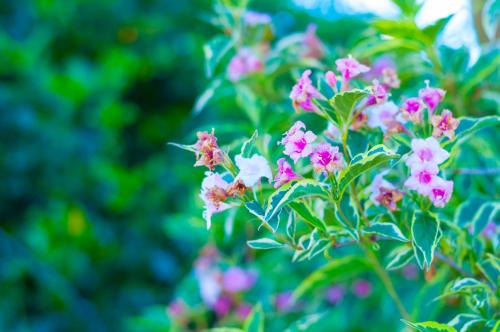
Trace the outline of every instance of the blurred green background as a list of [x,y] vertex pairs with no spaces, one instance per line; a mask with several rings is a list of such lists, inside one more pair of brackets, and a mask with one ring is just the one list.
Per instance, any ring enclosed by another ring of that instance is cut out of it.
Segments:
[[[203,44],[218,32],[207,20],[212,11],[212,2],[204,0],[175,1],[143,0],[9,0],[0,2],[0,183],[0,331],[118,331],[130,328],[131,317],[136,317],[152,306],[166,306],[174,297],[177,285],[191,272],[193,260],[211,235],[205,229],[201,214],[201,204],[196,198],[204,170],[191,168],[194,156],[165,145],[169,141],[192,143],[197,129],[216,127],[222,121],[233,120],[231,126],[241,125],[242,132],[251,132],[248,121],[230,100],[194,116],[192,110],[195,100],[205,87]],[[253,1],[252,8],[276,14],[276,35],[303,30],[313,20],[319,25],[319,35],[343,54],[359,39],[359,33],[367,28],[369,14],[345,15],[333,7],[320,13],[315,9],[320,7],[292,1]],[[332,26],[324,18],[341,21]]]

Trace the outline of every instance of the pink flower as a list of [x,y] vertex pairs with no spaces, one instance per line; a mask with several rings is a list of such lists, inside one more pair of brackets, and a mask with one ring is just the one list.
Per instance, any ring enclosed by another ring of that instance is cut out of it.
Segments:
[[232,304],[232,300],[229,296],[225,295],[220,295],[217,299],[213,305],[212,308],[218,317],[223,317],[227,315],[230,311]]
[[365,79],[370,80],[381,77],[383,75],[383,71],[386,69],[393,69],[394,71],[395,65],[394,60],[391,58],[387,56],[381,56],[374,61],[369,72],[365,74]]
[[270,24],[272,20],[270,15],[267,14],[249,10],[245,12],[244,19],[244,20],[247,25],[252,26],[262,25],[266,24]]
[[337,79],[335,74],[331,71],[327,71],[325,74],[325,79],[327,83],[332,89],[335,93],[336,92],[338,91],[337,86]]
[[405,100],[401,106],[401,110],[403,111],[403,117],[410,120],[415,123],[419,123],[421,122],[422,114],[422,110],[424,106],[424,105],[421,99],[416,97],[412,97]]
[[440,137],[444,135],[450,139],[450,140],[454,139],[455,135],[455,130],[459,124],[459,120],[454,118],[452,112],[447,109],[444,109],[441,115],[433,115],[431,118],[431,122],[434,127],[432,135],[435,137]]
[[343,286],[338,285],[337,285],[329,287],[326,291],[326,300],[331,304],[336,304],[340,302],[343,299],[345,291]]
[[324,56],[324,49],[322,44],[316,33],[317,27],[315,24],[309,24],[304,35],[303,44],[306,50],[303,55],[304,57],[309,58],[314,58],[318,59]]
[[339,152],[339,149],[336,145],[335,147],[327,143],[322,143],[317,145],[311,156],[311,162],[313,166],[315,172],[321,172],[332,173],[336,170],[340,170],[344,167],[344,163],[343,154]]
[[311,131],[305,131],[305,125],[302,121],[297,121],[289,130],[289,131],[285,133],[285,137],[282,139],[281,144],[285,146],[284,154],[290,156],[291,159],[296,163],[300,158],[309,156],[312,152],[313,148],[311,143],[316,139],[316,135]]
[[413,154],[407,159],[406,164],[413,170],[414,165],[426,162],[438,165],[448,159],[449,153],[445,150],[441,148],[437,140],[433,137],[430,137],[426,139],[413,139],[411,143]]
[[236,309],[236,313],[239,319],[243,321],[246,319],[251,312],[252,311],[252,307],[250,304],[244,303],[243,303]]
[[182,316],[185,311],[185,304],[182,300],[176,299],[170,303],[167,309],[168,314],[173,317],[177,317]]
[[443,90],[438,88],[433,88],[429,86],[429,81],[427,80],[425,81],[426,87],[424,88],[419,90],[419,96],[425,103],[429,109],[430,112],[433,113],[437,106],[443,99],[445,95],[446,91]]
[[250,48],[241,48],[235,56],[231,60],[228,67],[228,76],[231,81],[238,81],[245,76],[251,73],[263,70],[263,63]]
[[356,281],[353,285],[353,292],[357,297],[364,298],[369,296],[372,292],[372,285],[369,281],[362,279]]
[[431,187],[428,193],[428,196],[431,200],[435,207],[444,207],[446,203],[450,200],[453,190],[453,181],[448,181],[443,179],[439,177],[435,177],[430,185]]
[[368,72],[370,69],[369,67],[359,63],[359,62],[350,55],[349,54],[348,58],[342,58],[335,61],[337,69],[341,74],[344,81],[346,82],[362,73]]
[[286,160],[285,158],[281,158],[277,161],[278,165],[278,172],[274,180],[274,187],[277,188],[295,179],[299,178],[300,177],[296,175],[291,166]]
[[298,82],[294,85],[290,94],[290,98],[292,99],[292,105],[298,113],[298,107],[300,107],[307,112],[313,112],[317,110],[317,108],[312,102],[312,98],[324,98],[317,90],[312,84],[312,82],[309,76],[312,74],[311,70],[305,70],[302,75]]
[[212,128],[212,133],[204,132],[197,132],[198,141],[194,145],[194,147],[197,160],[194,166],[200,166],[204,165],[211,170],[213,170],[215,166],[223,162],[224,160],[224,156],[222,151],[219,147],[217,143],[217,139],[214,134],[214,129]]
[[422,195],[427,195],[431,188],[430,186],[435,178],[436,178],[439,171],[438,166],[435,164],[427,162],[423,162],[414,164],[411,170],[411,176],[405,181],[404,185],[409,188],[416,191]]
[[382,84],[387,88],[394,88],[396,89],[400,87],[400,83],[401,83],[398,77],[396,70],[393,68],[385,68],[382,72]]
[[275,306],[277,310],[282,312],[287,311],[292,307],[293,303],[293,299],[292,292],[288,291],[280,293],[278,293],[275,298]]
[[380,84],[378,80],[373,80],[373,85],[371,88],[371,95],[368,97],[367,106],[371,106],[375,104],[379,104],[384,103],[387,101],[389,95],[388,91],[384,86]]
[[224,273],[223,280],[223,289],[230,293],[235,293],[243,291],[248,289],[252,287],[256,280],[256,276],[250,272],[246,271],[239,267],[231,267]]
[[210,228],[211,224],[211,216],[216,213],[218,213],[230,208],[230,205],[223,202],[228,198],[226,190],[229,188],[229,183],[224,180],[219,174],[215,173],[207,172],[205,178],[202,183],[200,197],[205,203],[205,209],[203,213],[203,216],[207,222],[207,228]]
[[368,118],[367,125],[371,128],[380,128],[385,133],[388,129],[388,125],[392,122],[396,120],[396,116],[398,112],[398,107],[392,102],[388,102],[373,106],[367,109],[368,114]]

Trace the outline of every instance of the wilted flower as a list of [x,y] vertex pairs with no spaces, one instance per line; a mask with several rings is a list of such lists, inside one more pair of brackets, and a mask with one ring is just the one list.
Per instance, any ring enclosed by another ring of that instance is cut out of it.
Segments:
[[293,305],[293,297],[292,292],[288,291],[278,293],[275,298],[275,302],[276,310],[281,312],[288,311]]
[[254,274],[239,267],[231,267],[224,273],[223,280],[223,289],[228,292],[231,293],[241,292],[250,288],[255,284],[256,278]]
[[278,172],[275,177],[274,182],[274,187],[277,188],[295,179],[299,178],[300,177],[296,175],[291,166],[285,158],[281,158],[277,161],[278,165]]
[[430,112],[433,113],[437,106],[443,99],[445,95],[446,91],[443,90],[438,88],[433,88],[429,86],[429,80],[425,80],[426,87],[424,88],[419,90],[419,96],[425,103],[429,109]]
[[338,92],[337,85],[337,79],[335,74],[331,71],[327,71],[325,74],[325,79],[328,85],[332,88],[334,92]]
[[211,170],[213,170],[215,166],[223,162],[224,160],[224,156],[222,151],[219,147],[217,143],[217,139],[214,134],[214,128],[211,133],[205,132],[197,132],[198,141],[194,145],[195,152],[197,160],[194,166],[205,166]]
[[378,205],[381,204],[377,201],[377,197],[380,193],[380,188],[383,187],[391,189],[395,188],[394,187],[390,182],[384,179],[384,176],[389,172],[386,170],[376,175],[371,184],[369,188],[370,193],[370,199],[374,204]]
[[401,83],[398,77],[396,70],[393,68],[385,68],[382,72],[382,83],[385,87],[390,88],[394,88],[396,89],[400,87],[400,83]]
[[336,304],[340,302],[343,299],[345,291],[343,287],[339,285],[335,285],[328,288],[325,293],[326,299],[330,304]]
[[372,291],[372,283],[367,280],[361,279],[356,281],[353,285],[353,292],[357,297],[364,298],[370,295]]
[[361,64],[355,59],[350,54],[347,58],[342,58],[335,61],[337,69],[341,74],[344,82],[346,82],[362,73],[368,72],[370,68],[368,66]]
[[450,200],[453,190],[453,181],[448,181],[443,179],[439,177],[435,177],[430,185],[431,187],[428,193],[428,196],[431,200],[435,207],[444,207],[446,203]]
[[316,146],[311,156],[311,161],[314,171],[319,173],[322,172],[332,173],[336,170],[341,170],[344,166],[344,162],[343,155],[340,151],[339,153],[339,149],[336,145],[335,147],[327,143],[321,143]]
[[427,195],[431,189],[430,185],[437,176],[439,170],[437,165],[433,163],[425,162],[413,164],[411,171],[411,176],[405,181],[404,185],[409,188],[416,191],[422,195]]
[[224,203],[228,196],[227,191],[229,183],[224,180],[219,174],[215,173],[207,172],[205,178],[202,183],[200,197],[204,201],[205,205],[205,209],[203,213],[203,216],[207,222],[207,228],[210,228],[211,222],[211,216],[215,213],[221,212],[229,208],[230,204]]
[[290,156],[291,159],[296,163],[300,158],[309,156],[311,153],[313,148],[311,143],[316,139],[316,135],[311,131],[305,131],[305,125],[302,121],[298,121],[285,133],[285,137],[282,139],[281,144],[285,146],[284,154]]
[[403,113],[403,117],[415,123],[419,123],[421,122],[422,114],[422,110],[424,106],[424,105],[421,99],[416,97],[412,97],[405,100],[401,106],[401,109]]
[[223,317],[227,315],[230,311],[232,305],[232,301],[231,297],[228,296],[223,294],[224,295],[219,296],[213,305],[212,308],[218,317]]
[[227,190],[227,195],[230,196],[239,196],[243,195],[246,190],[248,189],[243,182],[243,180],[239,179],[235,179],[235,181],[229,185],[228,189]]
[[392,211],[396,210],[397,206],[396,207],[397,202],[401,200],[403,196],[401,192],[395,188],[393,184],[386,180],[384,178],[388,171],[385,171],[380,173],[375,177],[370,186],[370,200],[376,205],[382,205]]
[[368,97],[367,106],[371,106],[375,104],[379,104],[384,103],[387,101],[389,94],[387,89],[381,84],[380,84],[378,80],[373,80],[373,85],[370,90],[371,90],[371,95]]
[[406,163],[411,169],[415,165],[423,162],[427,162],[432,163],[438,165],[448,159],[449,153],[445,150],[441,148],[438,141],[434,137],[430,137],[426,139],[413,139],[411,143],[413,154],[407,159]]
[[317,108],[312,102],[312,98],[324,98],[319,92],[312,84],[312,82],[309,76],[312,74],[311,70],[305,70],[302,75],[298,82],[294,85],[290,94],[290,98],[292,99],[292,105],[298,113],[298,107],[300,107],[307,112],[312,112],[317,110]]
[[268,180],[272,180],[272,174],[271,169],[267,160],[263,156],[255,154],[250,158],[245,158],[240,155],[235,156],[235,161],[237,166],[240,170],[239,174],[237,175],[237,179],[241,179],[244,185],[248,187],[252,187],[259,182],[259,180],[263,177],[267,178]]
[[455,130],[459,124],[459,120],[453,117],[452,112],[446,109],[444,109],[441,115],[433,115],[431,118],[431,122],[434,127],[432,135],[435,137],[440,137],[443,135],[447,137],[451,140],[455,138]]
[[239,80],[243,77],[251,73],[263,70],[263,64],[261,60],[257,56],[250,48],[241,48],[235,56],[231,60],[228,67],[228,76],[230,80],[234,82]]
[[268,14],[249,10],[245,12],[244,19],[245,23],[250,26],[269,24],[272,22],[271,16]]
[[395,121],[398,111],[398,107],[392,102],[388,102],[373,106],[367,109],[368,114],[368,118],[367,125],[372,128],[381,128],[383,132],[386,132],[388,128],[388,124]]
[[324,48],[321,42],[316,33],[317,27],[315,24],[309,24],[307,28],[304,36],[303,43],[305,50],[303,56],[309,58],[314,58],[318,59],[324,56]]

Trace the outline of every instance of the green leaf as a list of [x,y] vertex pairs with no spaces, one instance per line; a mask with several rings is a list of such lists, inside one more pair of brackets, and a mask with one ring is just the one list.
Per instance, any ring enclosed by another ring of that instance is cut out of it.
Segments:
[[375,146],[367,152],[354,156],[350,163],[339,175],[339,194],[338,199],[342,198],[344,192],[350,183],[359,176],[378,166],[385,164],[392,160],[399,158],[399,155],[390,150],[382,144]]
[[347,128],[353,113],[353,111],[356,105],[364,98],[368,96],[368,92],[363,90],[357,89],[352,90],[343,92],[337,94],[329,100],[329,102],[334,111],[333,113],[331,109],[327,109],[327,113],[332,119],[336,119],[339,124],[345,124]]
[[237,94],[236,97],[236,101],[241,109],[243,110],[251,121],[254,127],[259,127],[260,119],[260,113],[262,108],[262,103],[252,89],[251,89],[246,85],[240,84],[235,85]]
[[224,327],[218,327],[220,328],[215,328],[204,330],[202,331],[207,332],[244,332],[244,330],[238,328]]
[[432,321],[428,321],[419,323],[413,323],[402,319],[403,322],[407,325],[415,329],[420,332],[457,332],[456,329],[446,324],[444,324]]
[[500,65],[500,54],[497,48],[493,48],[493,50],[481,56],[478,60],[469,70],[465,75],[466,79],[464,80],[465,84],[461,86],[458,93],[464,96],[468,95],[473,89],[482,83],[491,75],[497,72]]
[[257,304],[253,309],[249,316],[247,318],[244,323],[244,331],[247,332],[264,332],[264,314],[262,310],[261,304]]
[[392,2],[398,6],[402,13],[403,14],[408,17],[414,18],[417,14],[422,6],[423,3],[420,4],[416,2],[418,1],[412,0],[392,0]]
[[440,224],[438,219],[433,217],[426,213],[420,212],[415,212],[413,216],[411,228],[412,234],[412,242],[416,259],[421,269],[429,269],[431,265],[434,256],[434,252],[439,242],[441,235]]
[[259,131],[255,130],[251,137],[243,143],[240,153],[243,157],[248,158],[252,156],[252,155],[255,151],[255,143],[258,136],[258,132]]
[[466,201],[461,204],[455,212],[454,219],[454,223],[460,227],[464,227],[470,224],[474,218],[474,216],[481,206],[485,201],[485,199],[477,196],[472,196]]
[[171,145],[184,150],[196,153],[197,151],[194,147],[194,145],[186,145],[170,142],[168,142],[168,145]]
[[485,321],[485,319],[478,315],[474,314],[459,314],[453,318],[448,324],[449,325],[453,327],[459,332],[468,332],[468,331],[472,332],[475,330],[471,329],[473,326]]
[[485,285],[481,282],[473,278],[461,278],[463,279],[459,279],[451,286],[451,291],[456,292],[466,289],[470,288],[485,287]]
[[403,242],[409,242],[408,237],[407,239],[395,223],[381,222],[376,222],[378,223],[373,223],[363,229],[363,233],[374,234],[380,235],[384,237],[392,239]]
[[483,128],[500,124],[500,116],[486,116],[479,118],[463,117],[459,118],[460,122],[458,127],[455,132],[456,136],[454,140],[450,141],[449,140],[443,143],[443,148],[450,150],[461,143],[469,137],[473,133]]
[[326,231],[326,225],[323,220],[322,220],[316,216],[314,212],[303,202],[295,201],[297,202],[293,202],[289,203],[289,206],[299,215],[303,218],[303,220],[314,228],[316,228],[322,231]]
[[378,19],[372,22],[372,27],[378,31],[382,34],[394,37],[394,38],[406,40],[412,40],[421,43],[421,49],[424,50],[428,46],[432,46],[433,40],[424,34],[418,27],[412,19],[393,20],[389,19]]
[[482,205],[476,213],[472,221],[472,228],[473,234],[477,236],[482,232],[489,222],[492,222],[495,218],[500,209],[500,204],[492,202],[489,202]]
[[479,269],[492,285],[497,285],[500,278],[500,259],[493,255],[487,253],[487,258],[482,260],[481,262],[476,263],[476,267]]
[[349,256],[337,259],[336,259],[328,263],[315,271],[302,282],[294,292],[294,298],[298,298],[311,291],[316,288],[325,286],[344,280],[349,279],[362,273],[369,269],[369,265],[367,261],[360,257]]
[[193,115],[196,115],[200,113],[206,106],[211,99],[215,96],[215,92],[218,90],[221,85],[223,81],[221,78],[216,78],[209,83],[208,86],[201,95],[198,96],[195,103],[193,107]]
[[285,246],[285,244],[281,243],[269,238],[262,238],[260,239],[247,241],[247,245],[253,249],[264,250],[272,249],[281,248]]
[[205,67],[206,75],[209,79],[213,75],[219,63],[224,56],[230,49],[233,45],[233,40],[228,36],[219,35],[211,40],[205,44],[203,48],[205,56]]
[[294,181],[284,185],[274,192],[269,198],[267,208],[265,212],[265,220],[268,221],[279,213],[282,208],[289,203],[301,198],[311,196],[319,196],[328,198],[328,193],[326,190],[324,185],[314,180],[306,179],[304,180]]
[[321,314],[316,313],[301,318],[290,325],[285,331],[286,332],[292,332],[309,331],[313,331],[312,326],[320,320],[324,315],[323,313]]
[[403,267],[409,263],[413,257],[413,251],[411,247],[405,246],[399,246],[392,250],[388,255],[388,261],[389,261],[386,265],[386,270],[395,270]]
[[359,241],[359,236],[358,232],[359,224],[359,215],[352,198],[347,195],[340,201],[335,212],[335,215],[338,220],[345,228],[353,238],[355,241]]
[[422,32],[434,42],[440,33],[441,33],[448,23],[453,16],[454,15],[449,15],[449,16],[442,18],[438,20],[434,23],[430,25],[429,25],[422,29]]

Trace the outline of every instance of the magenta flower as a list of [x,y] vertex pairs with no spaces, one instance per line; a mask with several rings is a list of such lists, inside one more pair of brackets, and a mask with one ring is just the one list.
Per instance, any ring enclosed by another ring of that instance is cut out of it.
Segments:
[[381,104],[387,102],[387,100],[389,96],[388,90],[381,84],[380,84],[378,80],[373,80],[373,85],[371,88],[371,95],[368,97],[367,106],[371,106],[375,104]]
[[312,98],[324,98],[319,92],[312,84],[312,82],[309,76],[312,74],[311,70],[305,70],[302,75],[298,82],[294,85],[290,94],[290,98],[292,99],[292,104],[294,108],[297,112],[299,107],[308,112],[313,112],[317,110],[317,108],[312,102]]
[[327,83],[332,89],[334,92],[338,92],[337,85],[337,79],[335,74],[331,71],[327,71],[325,74],[325,79]]
[[255,275],[239,267],[231,267],[224,273],[223,278],[223,289],[230,293],[235,293],[247,290],[253,286],[256,280]]
[[388,128],[388,125],[395,121],[396,121],[396,117],[398,113],[398,107],[392,102],[387,102],[377,105],[373,106],[367,109],[368,117],[367,125],[371,128],[380,128],[383,132],[387,132]]
[[169,304],[167,310],[168,314],[173,317],[177,317],[182,316],[185,311],[185,305],[183,301],[178,299],[176,299]]
[[249,26],[254,26],[261,25],[270,24],[272,20],[270,15],[269,14],[248,10],[244,15],[244,19],[245,23]]
[[381,77],[383,74],[384,70],[389,69],[395,69],[395,65],[394,61],[391,57],[385,56],[381,56],[376,59],[373,63],[371,67],[369,72],[365,74],[365,78],[366,80],[370,80]]
[[339,149],[336,145],[335,147],[327,143],[322,143],[317,145],[311,156],[311,161],[314,171],[320,173],[322,172],[331,173],[344,167],[344,162],[343,155],[340,151],[339,153]]
[[309,156],[312,152],[313,148],[311,143],[316,139],[316,135],[311,131],[305,131],[305,125],[302,121],[298,121],[285,133],[285,137],[282,139],[281,144],[285,146],[284,154],[290,156],[291,159],[296,163],[300,158]]
[[319,59],[319,58],[323,57],[324,53],[324,48],[321,42],[316,33],[317,27],[315,24],[308,24],[304,37],[303,42],[305,49],[305,51],[302,57]]
[[350,54],[347,58],[342,58],[335,61],[337,69],[341,74],[344,82],[348,82],[351,79],[361,74],[369,71],[370,69],[368,66],[361,64],[355,59]]
[[292,292],[288,291],[278,293],[275,298],[275,306],[277,311],[284,312],[290,310],[293,305],[293,297]]
[[361,279],[356,281],[353,285],[353,292],[357,297],[364,298],[369,296],[372,292],[372,284],[367,280]]
[[204,201],[205,205],[205,209],[203,213],[203,217],[207,222],[207,228],[210,228],[211,224],[211,216],[216,213],[218,213],[230,208],[230,205],[224,202],[227,198],[227,190],[230,184],[224,180],[219,174],[215,173],[207,172],[204,180],[203,180],[200,194],[200,198]]
[[452,112],[446,109],[444,109],[441,115],[432,115],[431,122],[434,128],[432,135],[435,137],[440,137],[444,135],[450,139],[450,140],[454,139],[455,135],[455,130],[459,124],[459,120],[454,118]]
[[243,321],[246,319],[251,312],[252,311],[252,307],[250,304],[244,303],[243,303],[236,309],[236,313],[239,319]]
[[443,208],[450,199],[453,191],[453,181],[448,181],[443,179],[439,177],[435,177],[430,185],[430,190],[429,188],[428,196],[431,200],[435,207]]
[[426,162],[417,163],[412,166],[411,172],[411,176],[405,181],[404,185],[410,189],[417,191],[420,195],[427,195],[432,187],[430,187],[436,177],[439,171],[437,164]]
[[228,76],[230,80],[234,82],[239,80],[251,73],[257,72],[263,70],[263,63],[250,48],[241,48],[235,56],[231,60],[228,67]]
[[437,106],[443,99],[445,95],[446,91],[438,88],[433,88],[429,86],[429,81],[427,80],[425,81],[426,87],[424,88],[419,90],[419,97],[422,99],[429,109],[430,113],[433,113]]
[[345,293],[344,287],[343,287],[339,285],[335,285],[328,288],[325,293],[326,299],[330,304],[336,304],[340,302],[343,298]]
[[415,123],[419,123],[421,122],[422,114],[422,110],[424,106],[424,105],[421,99],[416,97],[412,97],[405,100],[401,106],[401,109],[403,113],[403,117]]
[[217,298],[217,299],[213,305],[212,308],[218,317],[223,317],[227,315],[230,311],[232,304],[232,298],[226,295],[222,295]]
[[441,148],[438,141],[434,137],[430,137],[426,139],[413,139],[411,143],[413,154],[407,159],[406,163],[412,170],[415,164],[419,164],[425,162],[438,165],[448,159],[449,153],[445,150]]
[[278,172],[274,180],[274,187],[277,188],[295,179],[300,178],[295,173],[290,165],[285,158],[281,158],[277,161],[278,167]]

